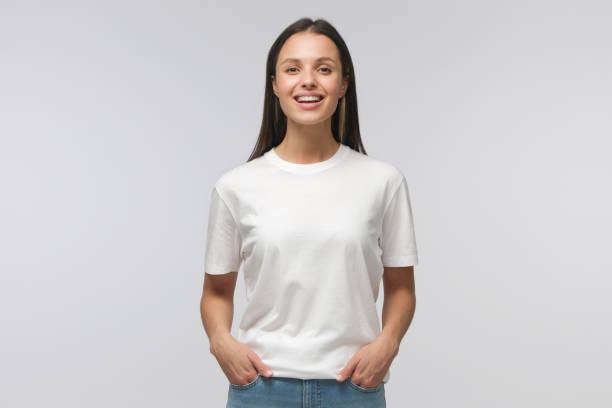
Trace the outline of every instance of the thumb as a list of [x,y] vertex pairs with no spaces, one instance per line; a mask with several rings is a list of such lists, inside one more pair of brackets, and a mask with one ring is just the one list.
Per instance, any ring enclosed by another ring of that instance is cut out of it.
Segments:
[[336,377],[337,382],[342,382],[348,377],[352,374],[358,363],[359,362],[359,358],[357,354],[356,353],[349,361],[338,373]]
[[271,377],[273,374],[272,370],[265,364],[263,362],[256,353],[249,353],[249,358],[254,366],[258,372],[267,377]]

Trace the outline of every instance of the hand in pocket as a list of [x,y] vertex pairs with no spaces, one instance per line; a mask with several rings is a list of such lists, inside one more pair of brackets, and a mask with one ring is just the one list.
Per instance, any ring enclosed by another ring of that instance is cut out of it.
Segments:
[[246,385],[255,380],[259,374],[269,377],[273,375],[270,368],[264,364],[258,355],[250,348],[245,344],[237,340],[229,334],[215,343],[214,352],[211,347],[211,352],[215,357],[230,383],[236,385]]

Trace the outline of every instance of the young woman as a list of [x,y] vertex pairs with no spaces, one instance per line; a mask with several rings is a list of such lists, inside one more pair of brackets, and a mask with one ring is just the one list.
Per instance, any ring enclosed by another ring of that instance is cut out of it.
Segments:
[[[327,21],[304,18],[285,28],[268,53],[263,119],[258,141],[249,160],[221,175],[212,190],[205,255],[205,278],[201,306],[202,318],[212,352],[229,381],[227,407],[343,407],[378,408],[386,406],[384,385],[390,378],[389,368],[415,312],[413,265],[417,264],[417,251],[406,178],[397,167],[366,154],[360,137],[354,72],[351,58],[343,39]],[[246,308],[239,324],[237,340],[230,333],[233,315],[233,298],[238,271],[242,264],[246,293]],[[381,331],[376,305],[381,279],[385,293]]]

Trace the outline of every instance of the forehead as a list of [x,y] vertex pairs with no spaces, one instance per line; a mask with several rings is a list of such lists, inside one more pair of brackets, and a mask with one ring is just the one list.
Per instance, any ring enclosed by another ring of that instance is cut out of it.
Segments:
[[323,57],[330,57],[334,62],[339,63],[339,55],[338,50],[334,42],[325,35],[307,32],[301,32],[295,34],[288,38],[281,48],[278,59],[278,64],[282,64],[287,59],[298,59],[302,61],[315,61]]

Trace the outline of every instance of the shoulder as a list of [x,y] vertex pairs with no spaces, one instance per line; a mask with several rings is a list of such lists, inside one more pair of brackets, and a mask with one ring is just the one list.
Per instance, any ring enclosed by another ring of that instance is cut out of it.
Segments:
[[375,156],[364,154],[355,150],[351,149],[350,153],[352,169],[351,170],[361,177],[372,180],[376,180],[377,183],[386,185],[390,189],[397,187],[402,181],[405,178],[403,173],[399,167],[392,163]]
[[222,198],[226,199],[233,195],[233,193],[239,190],[244,186],[252,185],[255,181],[260,178],[261,174],[265,167],[264,162],[265,159],[262,155],[256,158],[244,163],[235,166],[225,170],[219,175],[214,184],[214,189]]

